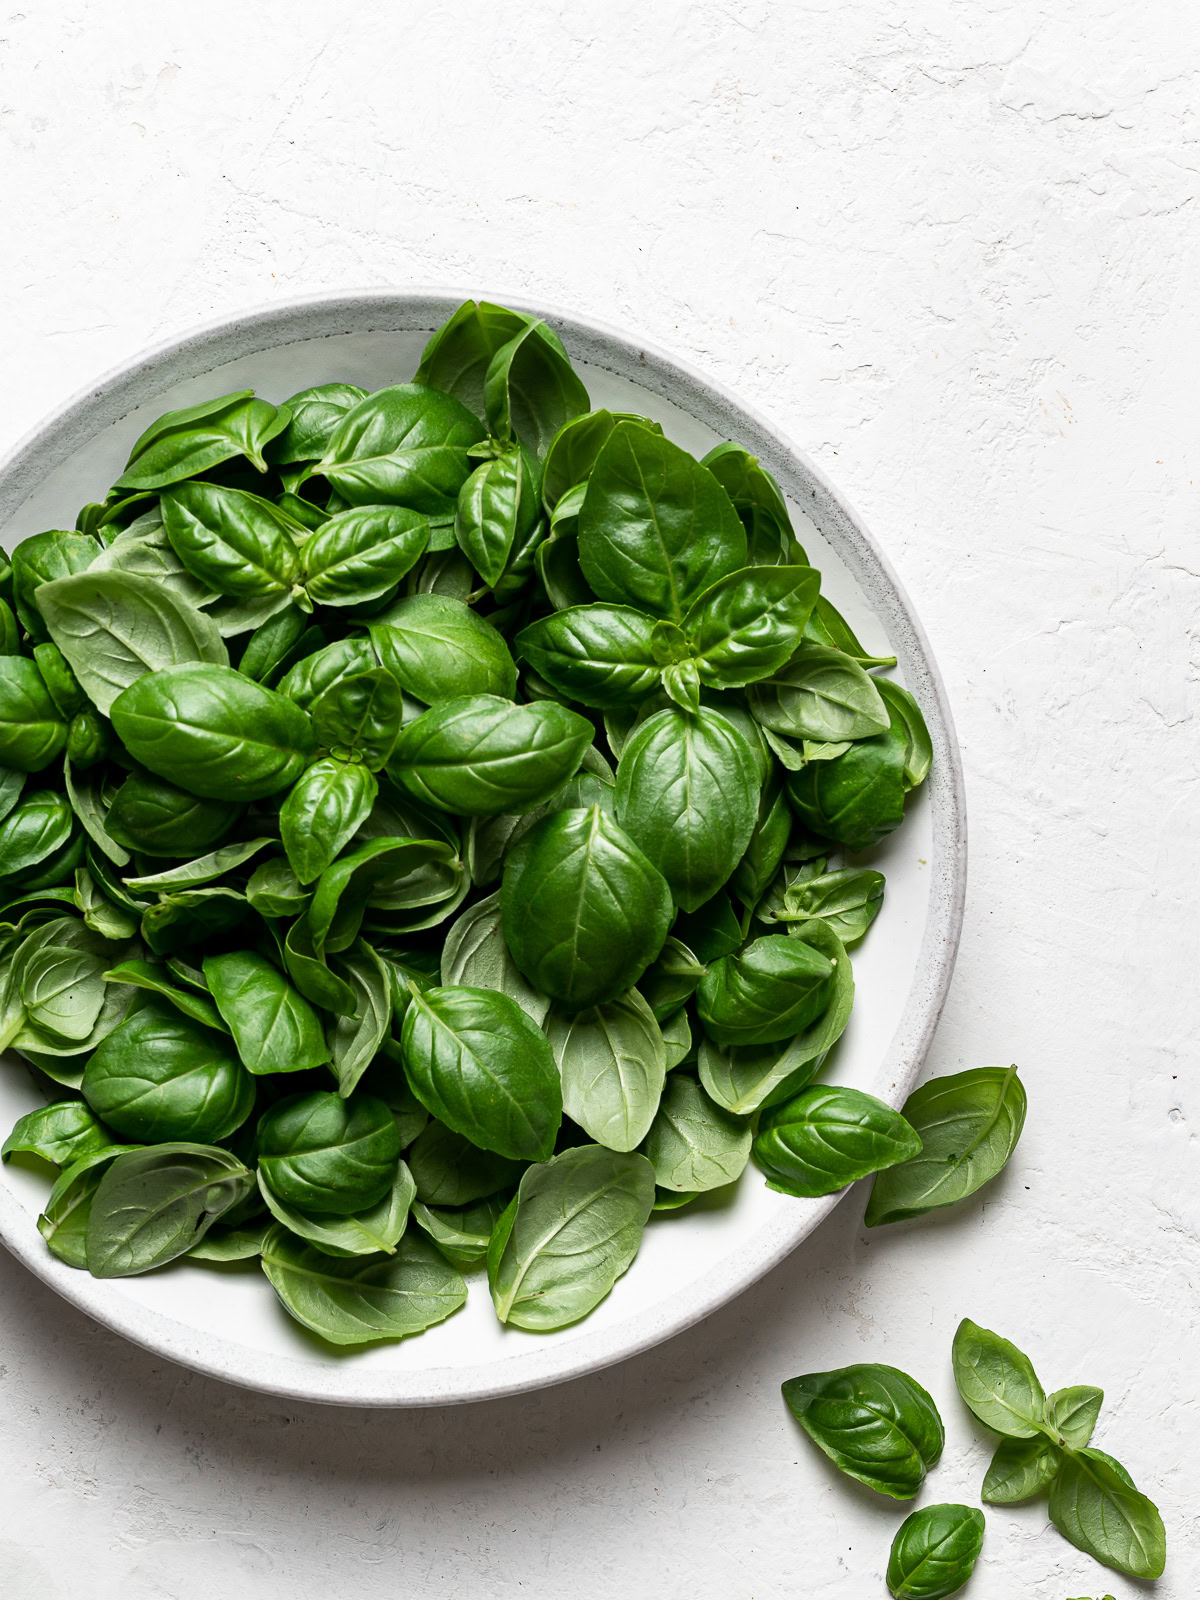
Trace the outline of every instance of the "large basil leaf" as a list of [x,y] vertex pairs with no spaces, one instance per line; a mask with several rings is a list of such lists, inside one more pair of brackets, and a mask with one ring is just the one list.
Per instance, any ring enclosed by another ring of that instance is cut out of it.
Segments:
[[391,674],[381,668],[369,672],[345,677],[327,691],[314,705],[311,712],[313,732],[319,744],[329,749],[337,759],[360,762],[373,773],[383,767],[394,746],[404,715],[404,693]]
[[720,579],[746,565],[746,535],[729,498],[711,473],[675,444],[637,424],[621,422],[600,450],[588,484],[579,521],[579,558],[586,578],[599,599],[636,605],[657,615],[681,621],[696,597]]
[[6,1160],[14,1154],[32,1154],[61,1168],[66,1168],[83,1156],[106,1147],[111,1143],[111,1137],[83,1100],[67,1100],[38,1108],[19,1118],[0,1149],[0,1159]]
[[763,1045],[795,1037],[819,1019],[831,1002],[836,957],[832,959],[802,938],[770,935],[752,941],[738,953],[711,964],[697,990],[698,1014],[707,1034],[719,1044],[734,1046]]
[[1166,1557],[1166,1536],[1161,1516],[1153,1503],[1136,1489],[1121,1465],[1097,1449],[1068,1450],[1050,1489],[1049,1516],[1054,1525],[1072,1544],[1105,1565],[1139,1579],[1154,1580],[1163,1574]]
[[799,1096],[763,1111],[753,1147],[754,1158],[766,1174],[769,1187],[801,1197],[814,1197],[835,1192],[854,1181],[917,1154],[921,1141],[900,1114],[874,1097],[843,1086],[818,1086],[803,1090]]
[[49,583],[86,570],[96,558],[100,547],[94,539],[60,531],[50,531],[22,540],[12,552],[12,591],[17,617],[35,643],[47,639],[47,630],[41,610],[41,591]]
[[86,1246],[88,1269],[97,1278],[123,1277],[151,1270],[183,1255],[201,1239],[211,1225],[252,1191],[253,1177],[239,1159],[228,1151],[195,1143],[165,1143],[120,1155],[105,1171],[91,1203]]
[[440,329],[435,331],[425,347],[414,380],[454,396],[479,417],[484,416],[484,387],[487,371],[493,356],[530,322],[528,316],[489,302],[471,300],[463,303]]
[[683,627],[696,657],[701,682],[720,688],[743,686],[782,671],[797,651],[805,624],[818,595],[820,574],[806,566],[748,567],[724,577],[698,597],[685,616]]
[[281,837],[292,869],[301,884],[309,884],[319,877],[349,842],[369,816],[379,790],[375,777],[364,765],[326,758],[318,761],[302,773],[289,792],[280,811]]
[[225,1036],[202,1027],[175,1012],[168,1013],[151,1004],[131,1017],[100,1042],[84,1069],[82,1092],[96,1115],[125,1138],[145,1142],[181,1139],[203,1144],[225,1138],[245,1121],[254,1104],[254,1085]]
[[111,705],[113,725],[130,755],[157,774],[202,797],[254,801],[293,784],[314,749],[314,741],[308,717],[293,702],[223,666],[176,667],[149,673],[124,690]]
[[697,1081],[682,1072],[670,1076],[658,1111],[646,1137],[642,1150],[653,1166],[657,1186],[676,1192],[695,1193],[720,1188],[739,1179],[749,1159],[752,1137],[749,1122],[726,1111],[711,1100]]
[[360,1093],[349,1101],[332,1092],[314,1091],[290,1096],[273,1104],[258,1122],[257,1143],[259,1166],[274,1194],[287,1204],[307,1213],[346,1216],[362,1213],[382,1200],[394,1182],[400,1151],[399,1135],[390,1110],[382,1100]]
[[956,1332],[952,1350],[954,1376],[959,1395],[982,1424],[1007,1437],[1021,1439],[1035,1438],[1041,1433],[1046,1415],[1046,1396],[1028,1357],[1005,1339],[965,1318]]
[[540,480],[536,462],[526,449],[519,447],[479,464],[459,493],[454,533],[459,546],[487,585],[494,587],[507,569],[514,554],[526,547],[540,517]]
[[654,1171],[644,1157],[590,1145],[568,1149],[551,1161],[531,1167],[522,1178],[517,1196],[498,1222],[488,1248],[488,1274],[494,1307],[501,1323],[541,1331],[563,1327],[579,1320],[604,1299],[635,1258],[654,1200]]
[[588,411],[590,402],[585,386],[574,371],[558,336],[542,321],[531,319],[494,353],[484,379],[484,407],[491,432],[498,440],[516,440],[540,458],[563,422]]
[[393,1254],[339,1259],[296,1239],[280,1226],[270,1231],[262,1247],[262,1267],[286,1310],[294,1319],[334,1345],[349,1346],[412,1336],[445,1319],[464,1304],[468,1293],[461,1277],[435,1249],[419,1237],[407,1232]]
[[245,390],[165,414],[156,419],[136,441],[116,487],[137,490],[157,489],[187,479],[242,454],[261,472],[268,470],[262,455],[265,446],[286,428],[291,419],[287,407],[276,407]]
[[244,810],[237,802],[213,798],[204,799],[148,773],[135,772],[126,778],[114,795],[103,825],[109,837],[125,848],[150,855],[187,858],[214,846],[230,831]]
[[67,725],[60,715],[34,662],[14,655],[2,655],[0,659],[0,765],[23,772],[40,772],[63,751],[67,739]]
[[46,1032],[64,1044],[79,1044],[90,1038],[103,1006],[106,992],[105,975],[109,962],[104,945],[94,943],[90,948],[45,943],[24,958],[19,971],[21,1000],[26,1010],[29,1024]]
[[517,655],[530,663],[537,673],[557,690],[584,705],[605,709],[636,704],[656,689],[662,669],[652,643],[655,623],[645,613],[626,606],[593,604],[570,607],[538,620],[518,634],[514,642]]
[[598,805],[586,810],[557,811],[541,820],[509,854],[504,869],[501,897],[504,934],[518,967],[535,988],[575,1010],[606,1002],[633,987],[662,949],[672,917],[672,904],[667,882],[623,830]]
[[543,1026],[561,1076],[563,1106],[566,1114],[599,1144],[616,1151],[633,1151],[647,1135],[659,1106],[667,1070],[666,1048],[661,1029],[649,1006],[635,988],[616,999],[572,1014],[552,1010]]
[[0,879],[10,879],[45,860],[67,843],[72,834],[73,818],[71,808],[64,797],[51,790],[39,790],[32,793],[0,823]]
[[408,1153],[408,1164],[413,1175],[419,1200],[429,1205],[455,1207],[470,1204],[503,1191],[511,1191],[519,1180],[524,1164],[481,1149],[439,1122],[432,1120],[416,1139]]
[[404,1019],[401,1039],[407,1076],[416,1095],[436,1118],[480,1147],[517,1160],[544,1160],[552,1153],[562,1114],[562,1092],[552,1052],[539,1028],[511,998],[494,990],[446,987],[419,992],[415,986]]
[[335,430],[348,411],[368,396],[368,390],[348,383],[333,382],[305,389],[288,398],[283,405],[291,416],[287,426],[271,441],[266,453],[269,460],[275,467],[321,459]]
[[374,392],[352,409],[340,423],[315,471],[329,480],[349,505],[402,505],[431,516],[452,512],[460,489],[472,470],[467,448],[482,438],[484,430],[477,418],[452,396],[418,384],[399,384]]
[[246,600],[289,594],[300,573],[299,545],[306,531],[267,500],[244,491],[204,482],[189,482],[170,490],[162,499],[164,525],[171,544],[181,562],[193,575],[221,594]]
[[979,1510],[959,1504],[941,1504],[922,1507],[904,1520],[893,1541],[886,1574],[889,1590],[896,1600],[942,1600],[958,1592],[968,1581],[982,1547],[986,1521]]
[[432,594],[418,594],[397,602],[372,623],[369,635],[383,665],[409,693],[428,705],[466,695],[488,694],[513,699],[518,673],[502,634],[460,600]]
[[308,1214],[288,1205],[276,1195],[262,1172],[258,1174],[259,1190],[271,1215],[292,1233],[314,1245],[324,1254],[343,1258],[384,1253],[392,1255],[405,1231],[415,1188],[410,1172],[401,1160],[390,1189],[376,1205],[353,1216]]
[[906,1102],[902,1113],[923,1141],[921,1153],[876,1179],[865,1215],[868,1227],[905,1220],[963,1200],[997,1175],[1005,1166],[1020,1138],[1026,1115],[1026,1095],[1014,1065],[1007,1068],[987,1067],[939,1078],[919,1087]]
[[615,413],[601,409],[570,418],[559,428],[546,451],[543,467],[543,502],[547,514],[552,514],[570,492],[584,488],[602,448],[618,423],[626,421],[640,425],[658,434],[663,433],[660,425],[631,413]]
[[324,1064],[330,1057],[317,1012],[287,981],[281,972],[264,957],[248,950],[204,957],[203,974],[217,1008],[232,1033],[241,1060],[250,1072],[257,1075],[306,1070]]
[[654,714],[636,730],[622,751],[617,770],[616,819],[666,878],[676,902],[686,911],[693,911],[712,897],[731,875],[755,830],[759,788],[753,756],[735,726],[719,713],[703,707],[695,717],[675,708]]
[[565,707],[549,701],[520,706],[490,694],[443,701],[403,729],[396,742],[387,771],[419,800],[446,811],[472,816],[527,811],[544,802],[577,768],[595,733],[590,721]]
[[80,1155],[61,1172],[47,1198],[44,1209],[37,1221],[38,1230],[53,1255],[75,1269],[87,1269],[87,1234],[91,1208],[97,1189],[107,1167],[119,1156],[140,1147],[107,1144]]
[[929,1469],[939,1460],[944,1446],[944,1430],[938,1410],[928,1392],[900,1370],[886,1365],[860,1364],[833,1371],[809,1374],[786,1381],[782,1386],[784,1401],[810,1438],[843,1473],[896,1500],[916,1496]]
[[866,850],[900,825],[904,814],[907,737],[897,718],[886,733],[852,743],[847,751],[833,759],[807,761],[799,771],[788,772],[787,797],[798,819],[813,833],[840,843],[853,851]]
[[307,593],[320,605],[345,606],[385,598],[414,565],[429,542],[429,524],[421,514],[401,507],[363,505],[330,517],[303,546],[302,556]]
[[441,954],[440,975],[443,986],[496,990],[514,1000],[536,1024],[541,1025],[550,1006],[548,997],[537,992],[524,979],[510,953],[503,934],[499,893],[495,893],[475,903],[456,920],[447,933]]
[[795,738],[831,742],[868,738],[889,728],[888,712],[877,686],[863,668],[842,653],[813,644],[803,644],[773,678],[751,685],[748,694],[751,710],[760,723],[774,731]]

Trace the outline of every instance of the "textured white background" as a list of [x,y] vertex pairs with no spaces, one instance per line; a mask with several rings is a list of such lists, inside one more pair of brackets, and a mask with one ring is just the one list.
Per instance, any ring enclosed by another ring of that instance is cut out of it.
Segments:
[[[912,1370],[943,1405],[949,1445],[924,1499],[974,1498],[988,1449],[953,1397],[948,1344],[964,1313],[1028,1348],[1048,1385],[1096,1381],[1109,1395],[1097,1437],[1162,1505],[1173,1548],[1159,1596],[1191,1600],[1198,1588],[1197,1151],[1197,611],[1200,606],[1197,447],[1200,19],[1189,0],[600,0],[550,5],[291,0],[163,6],[158,0],[10,0],[0,21],[0,446],[110,363],[212,316],[316,288],[447,283],[527,293],[638,331],[731,384],[813,453],[868,518],[912,593],[947,678],[964,749],[973,835],[968,915],[957,977],[928,1071],[1017,1059],[1029,1085],[1031,1121],[1011,1171],[980,1200],[940,1220],[864,1235],[857,1193],[787,1265],[702,1327],[621,1368],[538,1396],[455,1411],[373,1414],[290,1407],[189,1376],[100,1331],[0,1255],[0,1588],[5,1600],[207,1600],[211,1595],[499,1600],[870,1600],[900,1512],[828,1471],[783,1412],[777,1385],[793,1372],[877,1358]],[[970,1600],[1146,1594],[1066,1547],[1037,1505],[993,1512]]]

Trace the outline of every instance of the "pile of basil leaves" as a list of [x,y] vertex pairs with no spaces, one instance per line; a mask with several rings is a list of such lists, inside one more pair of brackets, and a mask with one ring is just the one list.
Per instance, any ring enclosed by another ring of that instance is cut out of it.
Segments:
[[407,1336],[447,1317],[466,1299],[462,1272],[484,1261],[500,1321],[545,1331],[587,1315],[634,1259],[651,1212],[675,1210],[738,1179],[752,1154],[775,1189],[812,1197],[915,1156],[922,1142],[906,1120],[867,1094],[812,1082],[852,1011],[851,948],[880,909],[883,876],[833,855],[867,850],[897,826],[932,757],[920,710],[822,595],[771,474],[733,442],[697,461],[647,418],[595,410],[559,339],[544,321],[469,301],[430,339],[413,380],[376,391],[325,383],[275,405],[245,390],[165,414],[143,434],[108,497],[81,510],[74,530],[39,532],[19,543],[0,577],[0,1040],[34,1067],[51,1103],[20,1119],[3,1150],[60,1169],[38,1225],[54,1255],[101,1278],[144,1272],[175,1259],[259,1262],[290,1315],[336,1345]]

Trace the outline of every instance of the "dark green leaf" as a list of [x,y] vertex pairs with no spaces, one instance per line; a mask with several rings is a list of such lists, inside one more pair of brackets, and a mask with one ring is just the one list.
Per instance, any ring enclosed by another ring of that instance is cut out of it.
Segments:
[[478,465],[459,493],[454,534],[460,547],[487,585],[494,587],[508,568],[511,558],[526,545],[540,517],[540,480],[536,462],[526,449],[517,448]]
[[274,466],[317,460],[322,457],[334,432],[346,413],[367,396],[368,390],[351,384],[335,382],[303,389],[286,400],[283,405],[290,415],[289,423],[270,443],[266,453]]
[[[305,770],[295,782],[280,810],[281,835],[291,868],[300,884],[309,884],[319,877],[346,846],[371,813],[378,791],[377,780],[364,764],[324,758]],[[265,914],[288,915],[296,900],[290,890],[283,908]]]
[[255,1075],[305,1070],[324,1064],[330,1057],[316,1010],[287,982],[280,970],[262,956],[248,950],[204,957],[203,974],[218,1010],[231,1031],[242,1063]]
[[517,653],[554,687],[581,704],[602,709],[636,704],[656,689],[661,669],[651,642],[653,619],[628,606],[592,604],[560,610],[522,630],[514,642]]
[[928,1471],[940,1458],[944,1444],[944,1430],[938,1410],[928,1392],[899,1369],[886,1365],[860,1364],[829,1372],[809,1374],[786,1381],[781,1388],[786,1403],[809,1437],[843,1473],[896,1500],[916,1496]]
[[260,1119],[257,1138],[259,1166],[274,1194],[288,1205],[312,1214],[356,1215],[377,1204],[392,1187],[400,1152],[399,1136],[390,1110],[383,1101],[360,1093],[349,1101],[332,1092],[316,1091],[290,1096],[275,1103]]
[[19,1118],[0,1149],[0,1158],[6,1160],[13,1154],[32,1154],[61,1168],[66,1168],[83,1156],[110,1145],[111,1137],[82,1100],[67,1100],[36,1109]]
[[358,762],[373,772],[384,766],[394,746],[404,716],[404,693],[392,675],[385,670],[377,669],[370,672],[344,677],[314,704],[311,711],[313,732],[319,744],[329,749],[338,760]]
[[139,490],[157,489],[189,478],[242,454],[260,471],[267,471],[262,455],[265,446],[286,428],[291,418],[286,407],[276,407],[245,390],[160,416],[136,441],[117,487]]
[[484,405],[491,433],[500,440],[517,440],[536,456],[543,456],[554,435],[567,420],[588,411],[590,403],[585,386],[573,370],[558,337],[542,321],[531,319],[493,354],[484,379]]
[[970,1577],[982,1546],[985,1528],[984,1515],[976,1509],[956,1504],[925,1506],[904,1520],[894,1539],[887,1568],[887,1581],[890,1592],[898,1600],[941,1600],[958,1592]]
[[242,813],[241,804],[217,798],[203,798],[151,774],[136,772],[127,777],[115,794],[102,824],[109,837],[120,845],[143,854],[186,858],[211,848],[230,831]]
[[171,490],[162,497],[164,526],[174,552],[193,575],[219,593],[240,599],[257,599],[289,594],[300,573],[299,547],[307,532],[266,499],[240,490],[202,482],[188,482]]
[[521,1175],[524,1164],[481,1149],[439,1122],[432,1120],[416,1139],[408,1153],[408,1163],[416,1184],[418,1198],[427,1205],[453,1207],[466,1205],[514,1188]]
[[833,1193],[852,1182],[912,1156],[920,1149],[920,1141],[901,1115],[876,1098],[845,1086],[821,1086],[805,1089],[794,1098],[763,1112],[753,1147],[754,1158],[766,1174],[769,1187],[803,1198]]
[[782,672],[797,650],[804,626],[816,600],[820,579],[819,573],[806,566],[751,567],[729,574],[699,596],[686,615],[683,626],[695,653],[701,682],[718,687],[738,687]]
[[33,660],[12,655],[2,655],[0,659],[0,765],[26,773],[41,771],[62,752],[67,740],[67,725],[60,716]]
[[792,1038],[814,1024],[831,1003],[836,961],[802,938],[768,935],[748,943],[740,952],[711,964],[699,986],[697,999],[698,1013],[707,1034],[719,1044],[734,1046],[761,1045]]
[[467,449],[484,435],[481,423],[454,397],[419,384],[401,384],[377,390],[348,412],[336,430],[316,471],[328,479],[349,505],[400,505],[432,516],[452,512],[460,489],[472,469]]
[[227,1038],[179,1015],[151,1005],[139,1011],[109,1034],[94,1051],[83,1073],[83,1093],[96,1115],[126,1138],[143,1142],[183,1139],[202,1144],[225,1138],[245,1121],[254,1104],[254,1086]]
[[385,598],[417,562],[429,539],[429,522],[418,513],[400,507],[367,505],[344,511],[328,519],[303,546],[302,556],[307,593],[321,605],[344,606]]
[[382,663],[406,691],[428,705],[468,695],[488,694],[512,700],[518,676],[508,648],[498,631],[461,601],[437,595],[416,595],[396,603],[371,624],[370,635]]

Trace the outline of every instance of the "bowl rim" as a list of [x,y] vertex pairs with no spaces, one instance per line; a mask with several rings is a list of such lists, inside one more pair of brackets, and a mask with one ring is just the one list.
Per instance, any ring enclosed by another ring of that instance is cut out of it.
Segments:
[[[598,320],[513,293],[496,296],[442,287],[366,288],[304,295],[221,316],[160,341],[115,366],[52,410],[0,459],[0,523],[17,511],[44,478],[93,437],[173,385],[274,346],[345,334],[433,330],[465,299],[493,299],[551,322],[573,356],[632,380],[752,449],[805,508],[883,621],[909,686],[922,705],[935,750],[927,787],[932,837],[928,907],[913,984],[880,1070],[879,1096],[898,1107],[914,1084],[942,1011],[954,968],[965,904],[967,825],[962,767],[946,690],[922,626],[891,564],[864,522],[817,465],[764,415],[682,357]],[[825,1219],[848,1191],[797,1204],[672,1300],[562,1344],[529,1340],[512,1359],[475,1366],[400,1370],[287,1360],[195,1330],[52,1258],[13,1193],[0,1184],[0,1242],[47,1285],[102,1325],[150,1351],[214,1378],[283,1398],[354,1406],[393,1407],[450,1404],[527,1392],[604,1369],[682,1332],[736,1297],[785,1258]]]

